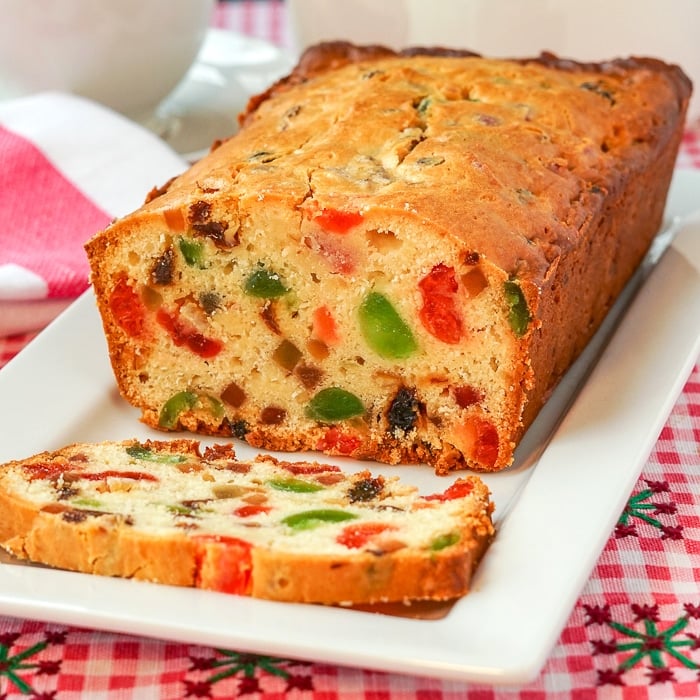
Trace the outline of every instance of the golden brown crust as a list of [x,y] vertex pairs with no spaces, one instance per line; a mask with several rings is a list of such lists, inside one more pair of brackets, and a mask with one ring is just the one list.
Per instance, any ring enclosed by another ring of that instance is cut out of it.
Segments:
[[[480,57],[478,53],[468,50],[434,46],[422,46],[410,47],[397,51],[383,45],[365,45],[359,46],[347,41],[329,41],[310,46],[302,54],[297,64],[289,75],[282,78],[263,92],[250,98],[245,110],[239,116],[239,124],[245,124],[248,116],[266,100],[291,86],[300,84],[322,73],[334,70],[349,64],[393,57],[430,56],[447,57]],[[644,68],[662,73],[675,82],[680,103],[689,97],[692,87],[691,81],[681,68],[652,57],[639,57],[619,58],[604,62],[584,62],[561,57],[545,50],[540,55],[527,58],[515,57],[508,59],[522,64],[535,63],[558,70],[598,73],[602,75]]]

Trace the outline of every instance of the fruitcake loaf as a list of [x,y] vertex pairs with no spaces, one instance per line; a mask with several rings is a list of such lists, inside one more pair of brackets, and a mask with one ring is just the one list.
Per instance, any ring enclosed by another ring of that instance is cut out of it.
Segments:
[[306,461],[294,463],[265,457],[239,462],[231,445],[201,448],[197,441],[183,439],[168,441],[132,441],[74,445],[0,467],[0,545],[15,556],[61,568],[286,601],[340,604],[452,599],[467,593],[473,572],[493,534],[488,490],[477,476],[458,479],[440,493],[423,496],[396,477],[373,476],[368,470],[348,475],[335,466]]
[[119,388],[151,427],[238,437],[257,447],[275,450],[309,450],[394,463],[426,462],[439,473],[465,467],[493,472],[511,464],[517,444],[563,374],[584,347],[647,250],[660,225],[691,88],[681,69],[652,59],[632,58],[597,65],[576,63],[549,55],[519,60],[491,59],[457,52],[395,51],[333,43],[310,48],[290,75],[250,101],[237,134],[218,145],[187,172],[151,193],[145,206],[114,223],[87,243],[94,287]]

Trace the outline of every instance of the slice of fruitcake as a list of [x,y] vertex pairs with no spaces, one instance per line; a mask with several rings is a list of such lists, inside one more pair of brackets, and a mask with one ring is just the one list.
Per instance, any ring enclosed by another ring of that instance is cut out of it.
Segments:
[[0,466],[0,546],[17,557],[64,569],[194,587],[275,600],[336,604],[358,604],[418,600],[447,600],[467,593],[473,572],[494,533],[488,490],[476,476],[458,479],[442,492],[424,496],[395,477],[374,476],[368,471],[345,475],[338,467],[310,462],[288,462],[262,456],[250,461],[238,461],[231,446],[202,447],[191,440],[131,442],[79,444]]

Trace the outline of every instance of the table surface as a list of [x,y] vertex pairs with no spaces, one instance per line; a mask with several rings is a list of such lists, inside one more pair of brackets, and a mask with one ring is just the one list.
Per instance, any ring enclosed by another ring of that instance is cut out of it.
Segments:
[[[536,700],[543,698],[700,698],[700,366],[695,366],[665,425],[626,506],[539,677],[525,687],[498,688],[334,666],[328,664],[252,655],[232,649],[217,649],[0,616],[0,700],[25,697],[47,700],[158,698],[210,698],[257,697],[405,699]],[[214,25],[290,47],[290,37],[284,4],[278,0],[222,2],[214,16]],[[687,129],[677,168],[700,168],[700,124]],[[19,352],[35,334],[0,338],[0,368]],[[503,629],[503,635],[518,631]]]

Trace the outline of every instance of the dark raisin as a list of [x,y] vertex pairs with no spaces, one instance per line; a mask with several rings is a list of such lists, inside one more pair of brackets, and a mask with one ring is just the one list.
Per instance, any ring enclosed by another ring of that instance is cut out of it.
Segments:
[[274,406],[267,406],[262,410],[260,418],[262,423],[269,425],[278,425],[282,423],[286,416],[286,410],[280,407]]
[[207,315],[213,314],[216,310],[220,308],[221,302],[220,296],[214,292],[204,292],[199,295],[199,303],[200,305]]
[[192,204],[189,209],[189,217],[192,230],[196,233],[206,237],[212,239],[217,246],[228,247],[238,245],[239,241],[239,234],[238,230],[233,237],[229,239],[225,238],[228,227],[228,222],[214,221],[211,220],[211,204],[201,200]]
[[231,435],[236,438],[243,440],[245,440],[246,436],[249,431],[249,427],[246,421],[242,420],[234,422],[230,424]]
[[64,500],[72,498],[79,494],[79,489],[72,487],[68,486],[64,486],[57,492],[57,496],[58,500]]
[[166,285],[172,282],[174,267],[174,252],[172,247],[169,247],[156,261],[151,271],[151,279],[153,284],[158,285]]
[[[228,246],[230,244],[226,241],[225,234],[228,228],[228,222],[210,221],[204,223],[192,225],[192,229],[197,233],[213,240],[215,244]],[[236,234],[234,244],[238,243],[238,234]]]
[[402,387],[395,396],[388,410],[387,415],[390,432],[400,431],[407,433],[415,427],[419,412],[419,404],[415,397],[415,389],[412,388]]
[[472,252],[474,251],[465,253],[464,262],[467,265],[474,265],[478,264],[480,257],[478,252]]
[[189,209],[189,215],[190,221],[193,226],[204,223],[208,221],[211,213],[211,204],[204,201],[197,201],[192,204]]
[[369,477],[358,481],[348,490],[347,495],[351,503],[358,502],[367,502],[376,498],[382,491],[384,487],[384,481],[382,477]]

